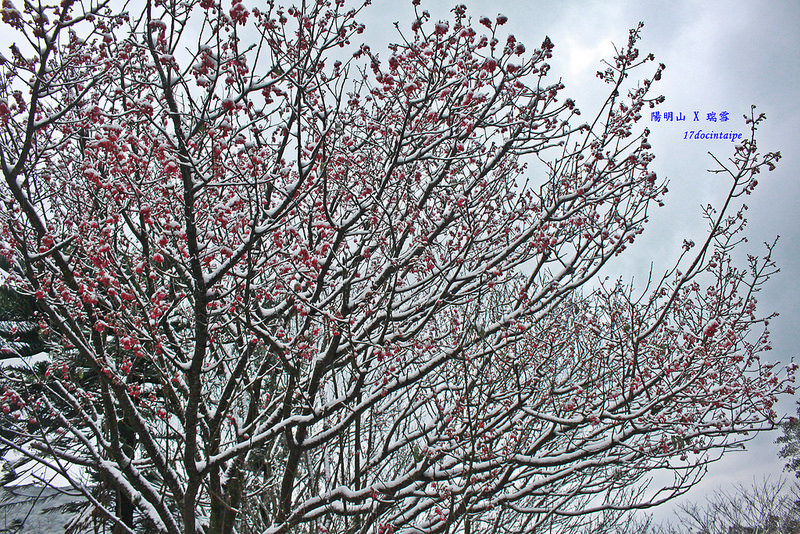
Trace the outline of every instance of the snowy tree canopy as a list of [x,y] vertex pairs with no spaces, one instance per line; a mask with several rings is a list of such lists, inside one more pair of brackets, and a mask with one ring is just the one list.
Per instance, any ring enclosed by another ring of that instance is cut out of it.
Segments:
[[[666,186],[650,168],[654,155],[639,118],[664,99],[651,93],[664,67],[637,49],[641,26],[633,30],[596,82],[610,95],[601,109],[582,115],[548,65],[555,43],[525,44],[502,32],[506,17],[472,19],[458,6],[449,21],[435,21],[421,10],[384,56],[359,43],[361,9],[323,0],[289,8],[212,2],[147,2],[143,10],[115,13],[106,3],[89,1],[48,6],[3,2],[2,21],[19,45],[0,64],[1,254],[16,266],[10,277],[16,291],[33,297],[51,358],[46,367],[8,370],[2,375],[3,444],[21,470],[57,479],[86,496],[84,515],[115,525],[115,532],[316,532],[345,533],[530,532],[545,525],[577,525],[626,509],[661,502],[690,488],[718,453],[773,425],[775,395],[786,391],[795,369],[779,370],[759,358],[768,345],[767,316],[757,314],[755,293],[775,271],[770,250],[740,268],[730,259],[746,221],[740,197],[753,191],[757,172],[774,168],[779,153],[759,154],[754,134],[762,116],[752,112],[748,137],[716,162],[730,189],[725,205],[707,208],[708,234],[677,253],[675,268],[638,289],[597,277],[643,231],[649,212],[665,200]],[[646,475],[659,467],[674,475],[667,487],[645,488]]]

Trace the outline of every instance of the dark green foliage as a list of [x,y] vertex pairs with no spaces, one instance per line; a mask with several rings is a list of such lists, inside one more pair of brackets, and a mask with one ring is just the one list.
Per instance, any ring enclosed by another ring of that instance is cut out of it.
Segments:
[[[782,425],[783,435],[776,440],[778,444],[783,444],[779,454],[782,458],[788,458],[786,469],[794,471],[796,477],[800,478],[800,419],[792,417]],[[798,415],[800,415],[800,403],[798,403]]]
[[[42,352],[44,347],[39,331],[35,299],[29,295],[22,295],[7,284],[0,286],[0,359],[4,359],[29,356]],[[7,261],[0,263],[0,268],[10,268]]]

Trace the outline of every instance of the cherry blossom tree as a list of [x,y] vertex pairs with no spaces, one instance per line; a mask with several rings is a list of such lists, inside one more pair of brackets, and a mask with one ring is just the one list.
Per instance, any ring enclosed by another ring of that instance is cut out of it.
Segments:
[[[753,191],[759,171],[773,168],[779,153],[758,154],[754,131],[764,116],[748,115],[751,132],[729,159],[714,159],[730,188],[723,206],[706,208],[709,230],[697,246],[687,240],[674,268],[639,292],[625,283],[596,283],[602,268],[635,241],[667,189],[653,171],[648,132],[635,123],[663,98],[650,94],[664,67],[636,49],[641,25],[598,75],[610,96],[588,123],[549,75],[552,41],[530,48],[501,32],[506,16],[472,22],[461,5],[448,21],[434,21],[422,10],[385,54],[358,43],[360,8],[325,0],[282,9],[268,1],[261,9],[206,0],[148,2],[141,12],[115,13],[106,1],[13,4],[4,0],[1,17],[16,43],[0,61],[0,158],[3,174],[0,253],[14,264],[14,290],[34,296],[51,357],[46,370],[3,374],[1,442],[42,481],[69,486],[88,502],[71,527],[101,520],[120,532],[425,532],[531,532],[545,525],[575,526],[600,515],[659,503],[690,488],[719,454],[775,422],[774,397],[785,390],[793,375],[759,359],[768,346],[767,317],[756,314],[756,291],[775,271],[770,250],[739,268],[730,257],[745,222],[740,197]],[[646,477],[655,468],[672,473],[671,483],[649,489]],[[652,65],[649,76],[636,83],[631,75]]]

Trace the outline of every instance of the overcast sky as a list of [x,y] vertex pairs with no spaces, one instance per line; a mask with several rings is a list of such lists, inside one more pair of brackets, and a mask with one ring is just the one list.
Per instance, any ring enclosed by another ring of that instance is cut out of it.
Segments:
[[[601,61],[613,52],[612,42],[625,45],[628,30],[642,20],[645,24],[639,48],[643,54],[651,52],[668,67],[657,90],[667,98],[659,110],[685,113],[687,122],[649,123],[657,173],[670,180],[666,207],[655,211],[642,239],[605,272],[611,276],[646,272],[652,260],[657,272],[678,256],[683,238],[701,240],[705,227],[700,215],[700,206],[721,199],[729,184],[720,176],[704,172],[713,166],[708,150],[724,160],[733,154],[733,142],[720,140],[684,140],[684,131],[698,128],[690,124],[694,112],[728,112],[731,120],[721,125],[702,121],[703,131],[733,131],[749,133],[742,117],[754,103],[768,118],[759,131],[758,142],[762,151],[781,150],[783,157],[777,171],[761,175],[759,187],[748,201],[750,253],[763,252],[763,242],[781,236],[775,257],[781,270],[759,297],[760,311],[779,311],[780,317],[771,323],[774,350],[766,356],[786,362],[800,355],[796,342],[800,315],[797,299],[800,276],[797,203],[800,196],[800,161],[796,149],[800,122],[798,58],[800,47],[800,3],[789,1],[679,1],[641,2],[632,0],[574,1],[527,1],[523,0],[447,2],[423,0],[422,8],[430,11],[434,19],[449,18],[447,12],[457,3],[466,3],[475,22],[481,16],[507,15],[510,21],[504,28],[528,45],[528,51],[538,46],[547,34],[555,45],[552,74],[561,77],[567,88],[562,94],[574,98],[586,116],[595,112],[600,99],[607,96],[606,86],[595,77]],[[769,474],[780,475],[783,462],[777,457],[776,432],[765,434],[749,444],[748,451],[733,453],[711,467],[705,480],[686,497],[693,501],[715,488]],[[369,28],[364,39],[377,51],[378,45],[396,39],[393,21],[408,29],[412,19],[411,2],[375,2],[363,19]],[[784,412],[794,410],[794,399],[786,398],[780,406]],[[670,516],[669,507],[654,512],[657,519]]]

